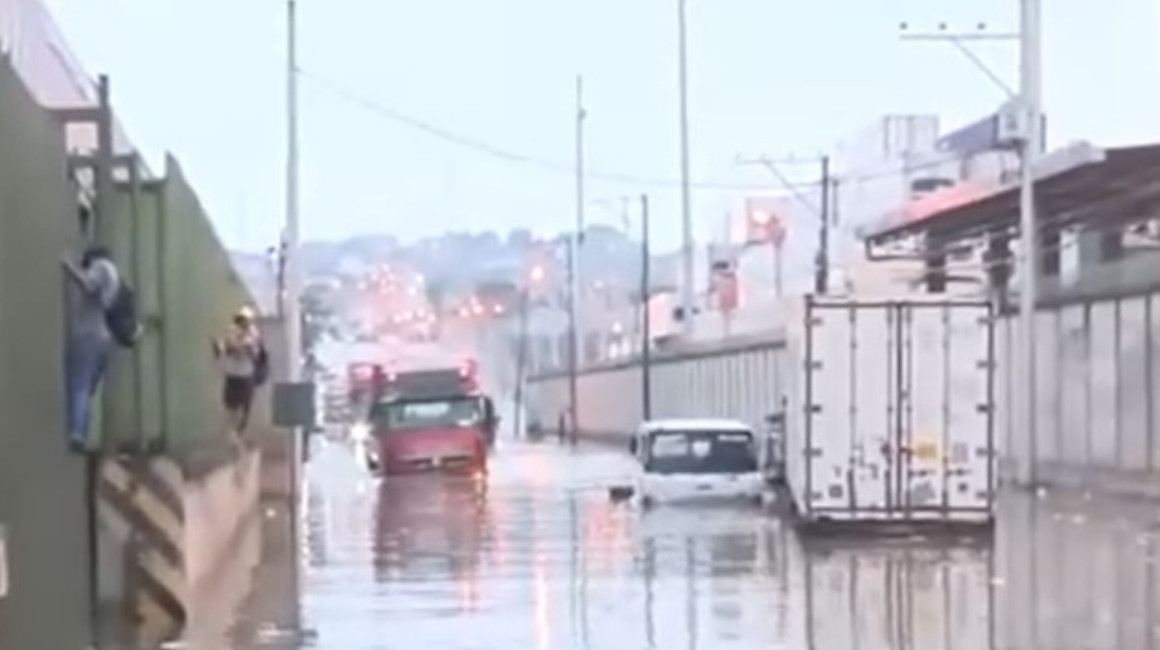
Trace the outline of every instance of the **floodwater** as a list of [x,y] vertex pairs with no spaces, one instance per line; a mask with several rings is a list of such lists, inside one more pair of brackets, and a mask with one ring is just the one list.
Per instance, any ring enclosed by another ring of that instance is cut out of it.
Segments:
[[608,500],[605,489],[632,471],[628,458],[613,451],[544,444],[508,443],[497,452],[488,480],[433,477],[380,481],[367,477],[346,445],[332,443],[317,450],[311,462],[302,536],[301,633],[279,633],[269,603],[290,599],[285,584],[273,587],[262,577],[236,628],[234,648],[357,650],[421,648],[427,650],[658,649],[975,649],[1160,648],[1160,507],[1154,504],[1098,503],[1085,496],[1024,495],[1005,499],[994,544],[952,545],[915,541],[822,548],[802,546],[790,528],[756,509],[661,508],[647,513]]

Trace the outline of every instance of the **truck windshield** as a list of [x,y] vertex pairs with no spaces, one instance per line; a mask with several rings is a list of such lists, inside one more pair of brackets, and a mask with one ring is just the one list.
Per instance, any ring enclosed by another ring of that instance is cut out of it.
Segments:
[[384,426],[389,431],[409,430],[473,425],[478,424],[481,418],[481,411],[478,400],[473,398],[448,398],[412,401],[378,402],[371,411],[371,418],[374,424]]
[[705,431],[671,432],[654,432],[649,438],[649,446],[644,469],[649,473],[668,474],[676,473],[723,474],[741,473],[758,471],[758,467],[752,434],[741,431]]

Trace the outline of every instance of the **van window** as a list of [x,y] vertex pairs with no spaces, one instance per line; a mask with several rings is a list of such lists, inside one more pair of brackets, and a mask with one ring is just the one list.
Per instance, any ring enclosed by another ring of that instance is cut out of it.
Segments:
[[653,433],[649,436],[647,453],[645,457],[645,471],[652,473],[741,473],[759,471],[753,436],[749,432],[731,431],[702,431],[669,431]]

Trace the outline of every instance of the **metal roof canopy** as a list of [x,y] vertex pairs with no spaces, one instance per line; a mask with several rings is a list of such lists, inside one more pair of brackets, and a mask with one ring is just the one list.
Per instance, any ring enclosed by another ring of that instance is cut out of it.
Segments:
[[[1138,146],[1101,150],[1083,144],[1053,160],[1049,156],[1036,175],[1037,222],[1041,225],[1048,224],[1061,228],[1098,222],[1126,222],[1146,216],[1138,213],[1149,207],[1160,205],[1160,143]],[[935,237],[947,245],[977,238],[989,233],[1008,232],[1014,237],[1019,234],[1020,190],[1017,183],[976,201],[947,209],[916,221],[888,228],[868,236],[865,245],[868,258],[875,259],[873,248],[917,236]]]

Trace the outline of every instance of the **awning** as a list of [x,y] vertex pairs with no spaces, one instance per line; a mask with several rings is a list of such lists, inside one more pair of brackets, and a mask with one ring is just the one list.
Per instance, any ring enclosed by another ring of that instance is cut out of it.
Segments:
[[[1040,223],[1062,228],[1094,222],[1128,222],[1145,216],[1149,208],[1160,205],[1160,143],[1105,150],[1102,161],[1076,165],[1054,173],[1038,173],[1036,185],[1037,217]],[[880,246],[921,235],[934,236],[946,245],[980,237],[989,232],[1007,232],[1018,235],[1020,193],[1018,183],[1012,183],[987,196],[881,230],[865,238],[868,247]]]

